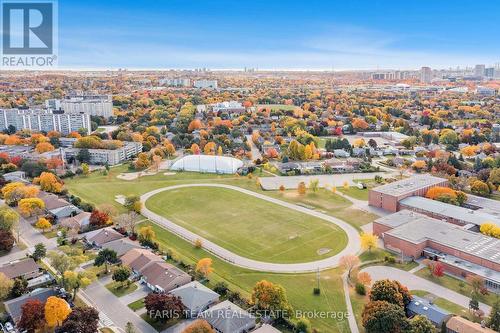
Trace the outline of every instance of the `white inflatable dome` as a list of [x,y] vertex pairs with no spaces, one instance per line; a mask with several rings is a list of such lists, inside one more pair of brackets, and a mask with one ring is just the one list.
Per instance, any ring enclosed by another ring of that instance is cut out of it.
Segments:
[[199,172],[212,173],[218,173],[231,174],[236,173],[237,169],[243,166],[243,162],[235,158],[225,156],[203,155],[187,155],[174,162],[170,168],[171,170]]

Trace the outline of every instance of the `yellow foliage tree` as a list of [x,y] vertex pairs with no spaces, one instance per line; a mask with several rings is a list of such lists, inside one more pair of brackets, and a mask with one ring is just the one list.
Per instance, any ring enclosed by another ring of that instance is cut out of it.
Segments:
[[88,164],[86,163],[82,163],[81,166],[83,175],[87,176],[88,175],[90,174],[90,169]]
[[417,160],[412,164],[412,168],[418,172],[419,172],[426,168],[427,166],[426,162],[423,160]]
[[209,274],[213,272],[212,263],[212,259],[210,258],[201,258],[196,265],[196,272],[201,274],[206,278],[207,278]]
[[41,176],[40,174],[39,180],[40,188],[46,192],[59,193],[62,191],[62,184],[53,173],[47,172],[42,172]]
[[354,140],[353,145],[353,146],[358,147],[364,147],[366,144],[365,140],[362,138],[358,138]]
[[304,195],[306,192],[306,186],[304,182],[300,182],[298,185],[298,189],[297,187],[298,192],[300,195]]
[[361,246],[364,250],[368,250],[370,253],[372,249],[373,248],[377,246],[378,237],[376,235],[369,233],[362,233],[360,237],[361,245]]
[[483,223],[480,228],[480,232],[484,234],[485,235],[490,236],[496,238],[500,238],[500,227],[495,224],[490,222],[485,222],[487,223]]
[[60,326],[62,323],[68,316],[72,312],[67,302],[60,298],[54,296],[50,296],[47,300],[45,304],[45,316],[46,322],[49,327],[53,327]]
[[39,153],[41,154],[47,152],[53,151],[55,148],[53,145],[47,142],[42,142],[37,144],[35,150]]
[[19,210],[22,215],[26,217],[30,217],[31,216],[40,214],[45,207],[44,201],[38,198],[24,198],[26,199],[21,199],[19,202]]
[[215,154],[215,150],[216,146],[214,142],[208,142],[204,147],[204,153],[207,155],[213,155]]
[[36,228],[40,229],[45,232],[46,230],[51,228],[52,226],[52,225],[46,218],[42,217],[40,217],[36,223],[35,226]]

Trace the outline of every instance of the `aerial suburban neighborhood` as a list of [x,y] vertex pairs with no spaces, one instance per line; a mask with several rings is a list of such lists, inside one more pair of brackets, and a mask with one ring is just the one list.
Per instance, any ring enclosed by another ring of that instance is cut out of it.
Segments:
[[[290,2],[168,1],[100,1],[2,1],[2,66],[0,70],[0,333],[471,333],[500,333],[500,76],[497,4],[479,0],[485,19],[465,29],[462,19],[470,8],[463,3],[419,1],[367,3],[363,9],[336,1]],[[436,24],[424,31],[415,24]],[[441,29],[441,20],[449,20],[449,29]]]

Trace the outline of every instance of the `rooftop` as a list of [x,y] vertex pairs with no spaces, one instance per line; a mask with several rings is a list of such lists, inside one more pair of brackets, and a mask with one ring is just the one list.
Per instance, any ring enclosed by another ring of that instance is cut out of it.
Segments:
[[412,296],[412,301],[408,304],[407,309],[413,313],[417,315],[422,315],[428,318],[432,322],[436,324],[441,324],[450,314],[449,312],[442,309],[435,305],[430,303],[428,300],[421,298],[417,296]]
[[8,278],[13,279],[18,277],[23,276],[29,273],[38,271],[40,268],[36,262],[31,258],[21,260],[5,264],[0,267],[0,272],[6,275]]
[[396,196],[408,193],[424,188],[432,186],[436,186],[446,181],[446,179],[433,176],[426,174],[419,174],[402,180],[380,186],[373,189],[373,191]]
[[470,224],[481,225],[486,222],[493,223],[500,227],[500,217],[495,216],[478,210],[476,211],[462,207],[418,196],[411,196],[400,201],[400,204],[419,209],[423,209],[432,213],[447,216],[457,220],[464,221]]
[[[382,221],[381,223],[389,226],[396,225],[397,227],[385,233],[415,244],[420,244],[429,240],[457,250],[466,252],[477,257],[490,261],[497,262],[500,260],[500,239],[489,237],[479,233],[466,230],[456,225],[438,220],[419,213],[412,212],[408,210],[403,210],[393,214],[389,215],[377,220],[377,222]],[[400,219],[405,219],[406,223],[399,222]]]

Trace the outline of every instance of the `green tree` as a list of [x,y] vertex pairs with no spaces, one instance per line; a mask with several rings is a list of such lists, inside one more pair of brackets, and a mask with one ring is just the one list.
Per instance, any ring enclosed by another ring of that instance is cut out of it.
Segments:
[[38,261],[46,256],[46,248],[44,244],[42,243],[37,243],[35,246],[32,256],[32,258],[36,261]]
[[500,298],[497,298],[491,309],[491,310],[488,321],[488,325],[491,329],[495,331],[500,332]]
[[129,282],[129,278],[131,274],[131,270],[128,267],[124,266],[118,266],[113,272],[112,279],[117,282],[121,283],[123,286],[124,282]]
[[28,291],[28,284],[27,280],[23,277],[21,277],[14,279],[14,281],[13,286],[12,286],[10,294],[12,298],[20,297]]
[[412,333],[435,333],[436,331],[434,325],[424,316],[418,315],[409,320],[409,332]]
[[71,258],[65,254],[54,251],[50,251],[48,255],[49,257],[51,266],[53,267],[62,278],[62,282],[63,286],[65,284],[65,280],[64,273],[73,269],[75,265]]
[[100,250],[94,262],[94,266],[100,266],[105,265],[105,268],[106,272],[109,272],[108,268],[108,264],[113,264],[118,262],[117,253],[113,250],[109,249],[104,249]]
[[362,324],[365,329],[366,333],[379,333],[400,332],[406,325],[406,319],[404,311],[401,306],[384,301],[370,301],[364,308],[362,314]]

